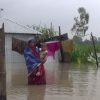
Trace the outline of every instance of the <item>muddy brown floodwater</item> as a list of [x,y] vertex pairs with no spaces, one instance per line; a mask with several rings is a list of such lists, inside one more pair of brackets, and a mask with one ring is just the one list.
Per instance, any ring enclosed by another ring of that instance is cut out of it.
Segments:
[[25,64],[26,63],[6,63],[7,77],[7,100],[99,100],[100,98],[100,69],[97,70],[95,65],[83,65],[60,63],[60,65],[57,61],[53,60],[49,60],[52,58],[50,58],[45,65],[46,72],[46,76],[47,84],[45,85],[36,85],[28,86],[27,83],[27,70]]

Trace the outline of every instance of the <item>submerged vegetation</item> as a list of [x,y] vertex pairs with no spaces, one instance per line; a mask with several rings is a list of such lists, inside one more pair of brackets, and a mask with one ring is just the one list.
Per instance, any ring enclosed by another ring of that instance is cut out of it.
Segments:
[[[75,44],[74,47],[74,49],[72,53],[71,54],[72,62],[79,63],[84,63],[93,62],[93,59],[95,60],[94,52],[93,45],[91,44]],[[100,52],[100,44],[96,44],[96,50],[99,54]],[[94,58],[92,59],[90,60],[92,61],[89,60],[90,58]],[[99,58],[98,59],[99,61]]]

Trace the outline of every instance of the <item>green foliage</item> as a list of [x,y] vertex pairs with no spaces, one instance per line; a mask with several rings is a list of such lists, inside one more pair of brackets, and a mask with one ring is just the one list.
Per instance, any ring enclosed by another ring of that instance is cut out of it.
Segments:
[[52,39],[52,37],[56,36],[57,33],[52,26],[49,28],[48,29],[45,25],[44,27],[42,26],[33,26],[33,29],[35,29],[43,34],[41,36],[40,38],[43,40],[47,40]]
[[[88,57],[92,54],[90,53],[94,53],[93,45],[91,44],[80,44],[82,45],[78,44],[75,44],[74,50],[73,51],[71,55],[72,61],[72,62],[79,63],[87,63],[88,61]],[[100,52],[100,45],[98,44],[96,44],[96,51],[99,52]]]
[[79,44],[82,43],[82,38],[77,36],[73,36],[73,40],[74,42]]
[[86,13],[86,11],[84,7],[80,7],[79,9],[78,7],[78,12],[81,13]]
[[86,32],[88,29],[89,15],[86,11],[87,10],[83,7],[81,7],[78,9],[79,17],[74,17],[74,19],[75,23],[74,23],[72,28],[71,29],[72,32],[76,34],[74,35],[80,36],[84,36]]

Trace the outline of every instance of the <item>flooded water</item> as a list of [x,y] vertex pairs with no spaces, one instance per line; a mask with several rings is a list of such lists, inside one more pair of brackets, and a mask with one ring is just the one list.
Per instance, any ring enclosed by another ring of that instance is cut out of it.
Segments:
[[28,86],[27,83],[27,70],[25,64],[26,63],[12,63],[6,63],[7,77],[7,100],[99,100],[100,96],[100,69],[96,69],[96,66],[94,65],[85,65],[67,64],[66,63],[60,64],[56,62],[58,61],[55,61],[51,60],[53,61],[48,61],[45,65],[46,72],[46,76],[47,84],[45,85],[36,85]]

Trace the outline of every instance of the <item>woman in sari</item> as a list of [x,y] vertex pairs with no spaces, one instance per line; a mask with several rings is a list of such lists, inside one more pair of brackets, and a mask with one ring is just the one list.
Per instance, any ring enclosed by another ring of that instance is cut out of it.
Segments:
[[40,59],[39,49],[37,48],[36,47],[36,43],[34,39],[32,39],[28,41],[28,48],[27,46],[24,50],[24,55],[27,67],[28,71],[28,84],[30,85],[35,84],[39,85],[37,84],[46,84],[46,80],[45,75],[44,65],[43,64],[45,63],[46,59]]

